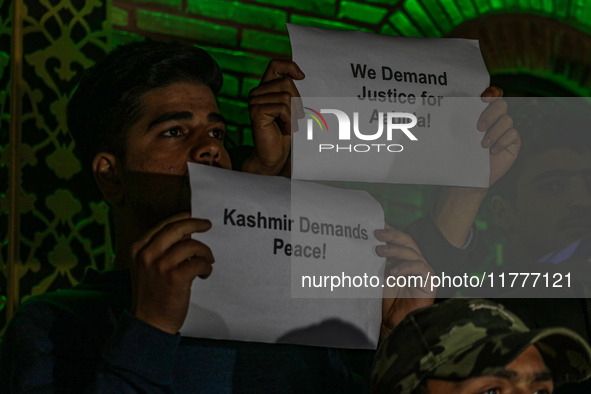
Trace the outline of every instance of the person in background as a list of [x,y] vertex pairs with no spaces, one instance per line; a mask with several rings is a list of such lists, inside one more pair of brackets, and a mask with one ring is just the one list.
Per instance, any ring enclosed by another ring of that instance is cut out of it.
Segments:
[[371,384],[373,393],[404,394],[502,394],[511,393],[534,394],[552,394],[556,387],[568,382],[581,381],[591,376],[591,349],[584,339],[572,331],[565,328],[550,328],[531,330],[514,314],[504,308],[502,304],[480,299],[450,299],[410,313],[390,334],[380,345],[374,361]]

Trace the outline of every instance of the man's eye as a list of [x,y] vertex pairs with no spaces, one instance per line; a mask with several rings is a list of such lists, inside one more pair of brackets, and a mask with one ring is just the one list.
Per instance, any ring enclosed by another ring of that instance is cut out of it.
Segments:
[[160,134],[163,136],[172,138],[176,138],[181,137],[184,133],[182,128],[178,127],[174,127],[169,129]]
[[225,135],[225,131],[222,129],[214,129],[210,131],[209,130],[209,135],[213,138],[220,139],[218,140],[223,140]]
[[501,394],[501,389],[497,387],[489,389],[488,389],[481,393],[484,394]]

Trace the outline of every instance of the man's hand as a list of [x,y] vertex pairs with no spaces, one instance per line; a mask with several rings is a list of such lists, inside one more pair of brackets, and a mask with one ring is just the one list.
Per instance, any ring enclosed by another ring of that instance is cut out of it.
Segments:
[[516,159],[521,146],[521,141],[518,133],[513,127],[513,120],[507,113],[507,102],[501,99],[503,92],[500,88],[494,87],[489,87],[483,93],[481,97],[484,102],[490,103],[480,116],[477,126],[480,131],[486,131],[481,143],[482,148],[490,148],[490,171],[489,186],[491,186],[507,172]]
[[[482,113],[477,124],[478,131],[486,131],[481,141],[481,147],[489,149],[490,169],[489,186],[491,186],[507,172],[516,159],[521,146],[521,141],[518,133],[513,127],[513,120],[507,113],[507,102],[501,99],[503,93],[500,88],[490,87],[482,93],[482,101],[490,103]],[[441,189],[433,210],[433,216],[437,225],[449,243],[458,248],[464,245],[482,203],[486,196],[488,189],[484,188],[456,187],[446,187]]]
[[[284,174],[289,166],[288,159],[291,147],[292,121],[291,117],[292,105],[291,101],[292,97],[300,97],[293,80],[299,80],[304,78],[304,74],[294,62],[285,60],[272,60],[262,78],[260,85],[250,92],[248,103],[255,147],[255,153],[244,163],[242,171],[268,175]],[[302,106],[295,110],[299,117],[304,117]]]
[[[428,274],[433,275],[434,271],[425,260],[413,239],[408,235],[388,226],[383,230],[375,230],[375,235],[378,240],[387,243],[377,247],[376,252],[381,256],[387,258],[385,277],[416,276],[421,276],[425,281]],[[384,339],[396,325],[400,323],[408,313],[433,304],[436,291],[432,291],[426,282],[424,287],[388,287],[388,283],[385,283],[382,307],[382,322],[380,332],[380,340]]]
[[204,232],[210,229],[211,223],[206,220],[191,218],[189,213],[184,213],[172,217],[159,224],[138,241],[133,244],[131,252],[132,257],[133,312],[136,317],[170,334],[176,334],[183,324],[187,314],[192,283],[195,277],[207,278],[211,272],[214,259],[211,250],[204,244],[191,238],[191,234],[198,232]]

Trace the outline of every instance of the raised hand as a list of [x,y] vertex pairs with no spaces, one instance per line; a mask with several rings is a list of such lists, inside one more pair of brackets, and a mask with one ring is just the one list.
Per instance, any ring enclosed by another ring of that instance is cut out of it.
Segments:
[[[508,107],[506,101],[501,99],[503,92],[500,88],[488,87],[481,96],[483,101],[490,103],[482,113],[477,124],[478,130],[486,132],[481,141],[481,147],[489,149],[490,168],[489,187],[497,181],[508,171],[515,161],[521,146],[521,141],[518,133],[513,126],[513,120],[507,113]],[[488,189],[484,188],[458,187],[446,187],[441,189],[433,210],[433,216],[437,225],[449,243],[458,248],[464,245],[482,203],[486,196]]]
[[[377,247],[376,252],[381,256],[387,258],[382,308],[382,321],[380,333],[380,340],[384,339],[396,325],[402,321],[407,314],[417,309],[433,304],[436,291],[431,291],[430,284],[426,282],[427,277],[435,273],[425,260],[413,239],[408,235],[387,225],[385,229],[375,231],[375,235],[378,240],[387,243]],[[396,277],[421,276],[423,286],[411,286],[408,282],[406,287],[393,286]]]
[[211,223],[206,220],[191,218],[189,213],[184,213],[172,217],[160,223],[139,240],[132,245],[131,251],[132,257],[133,312],[136,317],[170,334],[176,334],[183,324],[187,314],[192,282],[197,277],[206,278],[210,275],[214,261],[212,253],[208,246],[191,238],[191,234],[198,232],[204,232],[210,229]]
[[490,148],[490,171],[489,186],[491,186],[507,172],[516,159],[521,146],[521,141],[518,133],[513,126],[513,120],[507,113],[508,107],[506,101],[502,99],[503,90],[496,87],[489,87],[483,93],[481,97],[484,102],[490,103],[480,116],[477,126],[479,130],[486,132],[480,145],[484,148]]
[[[299,80],[304,78],[304,74],[294,62],[286,60],[272,60],[262,78],[260,85],[250,92],[248,103],[255,147],[254,153],[244,164],[242,170],[248,172],[269,175],[279,175],[285,167],[289,167],[288,159],[291,147],[292,120],[291,116],[292,108],[292,97],[300,97],[293,80]],[[297,108],[296,112],[303,118],[303,108]]]

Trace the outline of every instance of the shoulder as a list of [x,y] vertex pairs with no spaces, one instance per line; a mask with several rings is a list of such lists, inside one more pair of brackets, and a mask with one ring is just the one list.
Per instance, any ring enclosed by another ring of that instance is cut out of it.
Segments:
[[122,309],[126,307],[129,302],[129,293],[130,289],[129,276],[124,272],[111,272],[99,273],[95,271],[89,271],[82,283],[70,289],[63,289],[42,294],[28,298],[21,306],[15,315],[15,319],[51,320],[53,317],[91,319],[96,313],[106,313],[110,310]]
[[117,275],[104,277],[95,272],[96,279],[87,280],[71,289],[55,291],[31,297],[21,305],[9,323],[0,344],[0,392],[19,392],[34,388],[51,389],[60,377],[69,376],[69,380],[60,380],[61,384],[67,381],[88,381],[100,360],[101,348],[114,331],[119,311],[126,307],[126,295],[129,291],[129,280],[121,279]]
[[[81,332],[86,332],[92,337],[100,337],[100,341],[109,335],[121,311],[129,305],[129,285],[127,280],[116,275],[116,279],[85,281],[81,284],[70,289],[54,291],[31,297],[22,304],[12,318],[6,330],[4,341],[5,345],[10,341],[16,343],[21,342],[39,341],[43,338],[52,342],[59,341],[66,343],[75,341]],[[98,279],[103,276],[95,272]]]

